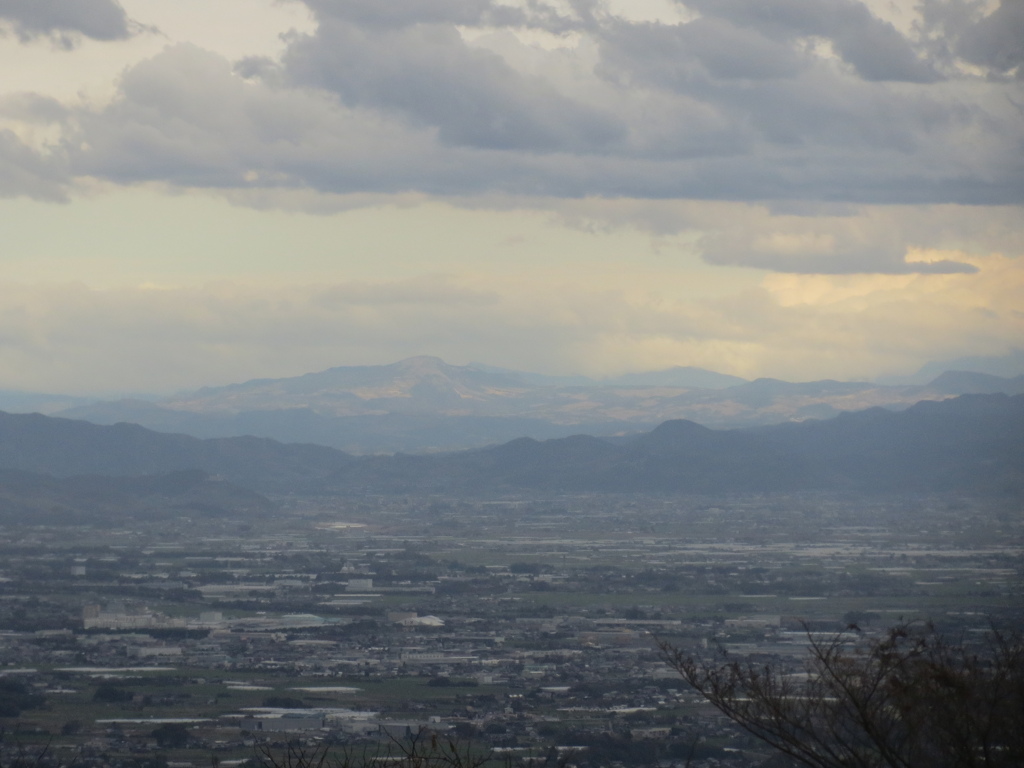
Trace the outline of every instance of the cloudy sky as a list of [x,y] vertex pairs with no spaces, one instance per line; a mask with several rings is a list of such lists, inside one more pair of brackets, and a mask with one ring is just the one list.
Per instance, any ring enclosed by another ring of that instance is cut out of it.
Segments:
[[1010,353],[1024,344],[1024,2],[1017,0],[127,0],[0,0],[0,388],[72,393],[157,392],[425,355],[545,372],[602,375],[690,364],[747,377],[851,379],[910,373],[929,360]]

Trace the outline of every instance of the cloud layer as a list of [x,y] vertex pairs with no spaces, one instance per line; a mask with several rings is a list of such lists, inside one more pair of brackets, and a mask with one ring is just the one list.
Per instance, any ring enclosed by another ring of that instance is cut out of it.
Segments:
[[[292,34],[282,58],[230,61],[190,45],[173,48],[126,71],[115,102],[99,109],[81,109],[65,118],[65,144],[52,152],[64,165],[64,183],[89,175],[122,183],[145,180],[217,188],[308,188],[327,193],[368,192],[481,193],[750,200],[796,199],[875,203],[1024,203],[1024,122],[1021,118],[1021,44],[1024,16],[1017,2],[1004,2],[986,15],[980,2],[928,0],[910,31],[901,31],[857,0],[686,0],[689,22],[676,24],[629,21],[595,2],[558,5],[438,0],[381,3],[358,0],[306,0],[318,23],[314,32]],[[82,3],[5,1],[0,11],[22,36],[71,30],[102,39],[129,34],[124,10],[109,0]],[[25,181],[5,191],[35,194],[43,182]]]

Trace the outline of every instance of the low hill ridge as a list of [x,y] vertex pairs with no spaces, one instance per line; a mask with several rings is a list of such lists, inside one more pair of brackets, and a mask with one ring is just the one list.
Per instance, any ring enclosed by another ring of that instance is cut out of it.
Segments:
[[585,435],[542,441],[524,438],[487,448],[439,455],[401,455],[358,458],[327,448],[248,437],[201,440],[182,435],[164,435],[132,425],[101,426],[45,416],[0,414],[0,468],[65,476],[80,474],[138,475],[199,468],[254,491],[284,493],[389,493],[422,492],[488,494],[520,491],[713,493],[747,491],[847,490],[862,492],[937,492],[954,490],[1024,496],[1024,395],[968,395],[937,402],[924,401],[900,413],[876,408],[824,420],[736,430],[713,430],[690,421],[673,420],[632,439],[607,440]]

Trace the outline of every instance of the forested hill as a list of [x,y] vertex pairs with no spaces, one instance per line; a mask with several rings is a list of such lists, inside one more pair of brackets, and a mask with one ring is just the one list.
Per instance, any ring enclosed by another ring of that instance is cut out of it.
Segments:
[[958,490],[989,494],[1024,495],[1024,396],[970,395],[941,402],[923,402],[899,413],[876,409],[841,415],[835,418],[744,430],[711,430],[689,421],[669,421],[650,432],[619,443],[583,436],[541,442],[523,439],[486,449],[432,457],[401,457],[368,459],[350,464],[334,480],[341,486],[399,490],[476,491],[502,488],[512,490],[717,493],[743,491],[847,490],[861,492],[922,492]]
[[66,419],[0,414],[0,467],[65,476],[80,474],[137,475],[197,468],[261,492],[363,493],[422,492],[483,494],[528,491],[555,492],[661,492],[712,493],[750,491],[847,490],[861,492],[924,492],[956,490],[974,493],[1024,495],[1024,395],[967,395],[939,402],[922,402],[900,413],[875,408],[828,419],[740,430],[712,430],[687,421],[667,421],[649,433],[613,440],[582,436],[543,441],[525,438],[489,448],[426,456],[401,455],[356,458],[333,449],[253,438],[200,439],[157,433],[133,425],[100,426]]
[[333,475],[352,458],[342,452],[321,446],[280,443],[270,439],[247,437],[200,439],[184,435],[159,433],[131,424],[100,426],[88,422],[30,414],[9,414],[0,412],[0,468],[50,474],[63,477],[79,475],[137,476],[197,469],[226,479],[238,485],[262,491],[286,492],[310,487],[322,478]]

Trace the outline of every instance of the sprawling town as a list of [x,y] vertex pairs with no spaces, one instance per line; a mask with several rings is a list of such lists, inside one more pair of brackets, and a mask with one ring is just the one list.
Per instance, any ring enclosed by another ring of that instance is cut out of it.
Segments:
[[928,621],[968,639],[999,628],[1020,629],[1024,599],[1024,523],[1012,503],[955,497],[845,498],[838,494],[709,497],[572,496],[467,500],[435,497],[282,498],[277,513],[239,520],[202,516],[145,522],[133,527],[9,525],[0,530],[0,762],[91,767],[236,765],[297,749],[356,749],[379,754],[427,734],[507,764],[761,766],[771,751],[729,721],[683,680],[665,649],[710,659],[718,653],[801,672],[814,638],[854,645],[899,623]]

